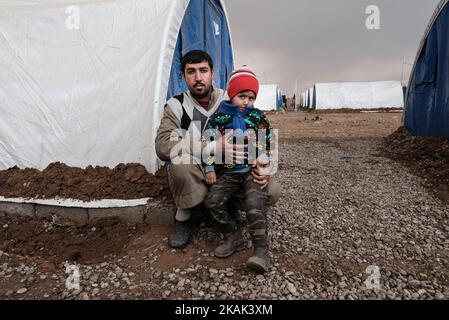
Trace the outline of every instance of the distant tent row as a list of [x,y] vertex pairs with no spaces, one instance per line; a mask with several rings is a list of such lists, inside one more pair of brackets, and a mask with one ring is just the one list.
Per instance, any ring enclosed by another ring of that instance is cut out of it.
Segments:
[[314,91],[314,87],[311,87],[301,94],[300,95],[300,100],[298,105],[302,108],[308,108],[312,109],[313,107]]
[[315,87],[312,87],[308,89],[308,99],[307,104],[308,102],[308,107],[312,109],[316,109],[316,105],[314,104],[315,98]]
[[389,108],[402,108],[404,104],[402,87],[400,81],[379,81],[377,82],[353,82],[331,83],[317,83],[302,94],[303,97],[301,107],[312,109],[341,109],[345,108],[352,109],[366,109]]
[[256,100],[254,104],[255,107],[261,110],[269,111],[272,110],[278,110],[282,107],[283,103],[283,94],[281,90],[277,84],[262,84],[259,88],[259,92]]
[[413,135],[418,136],[444,137],[449,139],[449,0],[442,0],[437,7],[431,19],[425,32],[418,51],[416,57],[410,80],[406,97],[406,102],[404,114],[404,125]]
[[299,106],[302,108],[308,108],[312,109],[313,108],[313,104],[315,93],[315,87],[312,87],[308,89],[300,95],[301,99],[300,98]]

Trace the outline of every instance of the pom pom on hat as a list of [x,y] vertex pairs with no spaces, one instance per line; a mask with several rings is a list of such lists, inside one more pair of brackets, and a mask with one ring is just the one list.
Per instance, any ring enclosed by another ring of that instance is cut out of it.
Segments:
[[240,92],[250,90],[254,92],[257,98],[257,96],[259,89],[259,83],[254,72],[247,68],[241,68],[233,71],[230,78],[228,87],[227,91],[228,95],[231,100]]

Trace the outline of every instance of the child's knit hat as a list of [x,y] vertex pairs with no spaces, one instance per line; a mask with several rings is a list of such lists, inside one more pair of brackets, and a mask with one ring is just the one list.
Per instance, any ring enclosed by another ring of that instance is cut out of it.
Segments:
[[233,71],[230,78],[228,87],[227,92],[230,100],[232,100],[238,93],[243,91],[250,90],[254,92],[257,98],[257,96],[259,89],[259,83],[254,72],[247,68],[241,68]]

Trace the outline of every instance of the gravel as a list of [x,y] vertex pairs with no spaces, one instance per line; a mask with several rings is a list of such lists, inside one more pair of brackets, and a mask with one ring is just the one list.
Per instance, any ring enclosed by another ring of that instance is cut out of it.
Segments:
[[[279,202],[270,214],[271,251],[279,251],[279,256],[296,258],[301,257],[300,261],[308,261],[307,265],[295,267],[293,261],[288,267],[298,272],[292,279],[297,288],[307,288],[307,297],[328,299],[343,298],[362,299],[366,298],[389,299],[447,299],[449,278],[447,274],[449,250],[448,229],[449,207],[428,193],[421,185],[421,180],[410,173],[399,164],[388,159],[376,156],[380,140],[365,139],[324,143],[313,141],[296,144],[281,145],[280,168],[276,179],[282,183],[283,194]],[[373,274],[369,266],[378,268],[380,277],[378,286],[367,288],[366,281]],[[292,285],[287,285],[287,289],[291,294],[295,292]],[[325,291],[316,287],[317,282],[326,287]],[[302,291],[299,297],[305,298]],[[284,259],[281,266],[286,267]],[[423,280],[428,282],[425,288]],[[313,284],[304,286],[304,282]]]
[[22,288],[18,290],[17,293],[18,294],[23,294],[27,292],[29,290],[26,288]]
[[[101,299],[140,299],[144,298],[171,299],[185,298],[190,299],[334,299],[356,300],[363,299],[449,299],[449,206],[428,193],[421,184],[421,180],[394,161],[376,156],[379,140],[312,141],[281,145],[279,169],[276,179],[281,183],[283,191],[280,201],[269,211],[269,232],[272,267],[267,274],[256,274],[246,268],[244,264],[230,263],[223,268],[207,250],[202,252],[195,244],[209,243],[219,238],[216,232],[205,226],[197,231],[189,250],[199,250],[197,258],[186,265],[170,268],[156,267],[152,264],[163,254],[186,255],[188,251],[170,251],[167,246],[156,246],[137,257],[144,260],[139,266],[129,264],[131,257],[105,257],[105,261],[96,265],[78,265],[80,272],[80,289],[71,291],[65,286],[67,278],[66,267],[61,263],[54,272],[40,272],[35,262],[17,262],[4,251],[0,256],[0,287],[9,279],[18,278],[19,287],[6,287],[0,291],[0,298],[13,299],[18,296],[26,298]],[[45,284],[45,290],[36,290],[38,284]]]

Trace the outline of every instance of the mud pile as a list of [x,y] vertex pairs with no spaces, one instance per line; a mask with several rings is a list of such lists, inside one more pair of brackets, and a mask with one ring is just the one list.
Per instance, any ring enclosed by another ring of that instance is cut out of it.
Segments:
[[120,164],[113,168],[88,166],[84,169],[72,167],[57,162],[51,164],[42,171],[28,168],[22,169],[15,167],[0,171],[0,195],[6,197],[42,198],[71,198],[85,201],[105,199],[134,199],[150,197],[169,202],[172,201],[166,169],[162,168],[153,175],[147,172],[144,166],[137,164]]
[[385,138],[384,144],[382,148],[382,155],[400,162],[406,165],[414,174],[423,178],[425,185],[429,188],[441,199],[445,201],[449,201],[449,140],[442,138],[420,137],[413,137],[405,127],[401,127],[397,131]]

